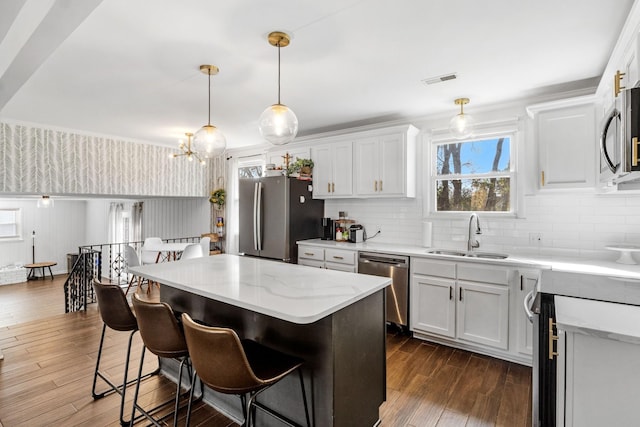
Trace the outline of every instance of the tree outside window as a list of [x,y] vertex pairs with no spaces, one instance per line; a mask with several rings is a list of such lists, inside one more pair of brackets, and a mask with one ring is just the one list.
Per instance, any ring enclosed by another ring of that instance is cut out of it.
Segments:
[[433,181],[435,189],[435,202],[436,212],[498,212],[507,213],[512,212],[512,178],[511,137],[506,136],[458,142],[439,143],[435,145],[435,175]]

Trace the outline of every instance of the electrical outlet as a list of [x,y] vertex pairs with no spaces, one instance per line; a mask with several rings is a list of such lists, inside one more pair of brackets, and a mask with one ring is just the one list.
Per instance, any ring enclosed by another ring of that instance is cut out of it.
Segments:
[[542,244],[542,233],[529,233],[529,244],[534,246],[538,246]]

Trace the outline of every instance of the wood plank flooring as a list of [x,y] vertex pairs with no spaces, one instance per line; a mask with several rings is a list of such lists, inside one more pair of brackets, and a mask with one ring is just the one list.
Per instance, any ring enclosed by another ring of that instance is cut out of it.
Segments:
[[[6,358],[0,362],[0,427],[27,426],[118,426],[119,395],[113,394],[94,401],[91,396],[91,382],[102,324],[96,306],[92,305],[87,312],[64,314],[62,285],[66,276],[56,276],[55,280],[31,281],[23,284],[0,286],[0,346]],[[387,334],[387,400],[380,409],[381,425],[394,427],[503,426],[515,427],[531,425],[531,368],[399,335]],[[128,334],[108,330],[103,358],[105,369],[115,381],[121,378]],[[161,376],[146,380],[142,389],[145,404],[152,405],[170,397],[174,391],[173,384]],[[230,427],[238,424],[204,404],[198,404],[193,414],[192,426]],[[134,375],[138,365],[141,342],[137,333],[129,375]],[[151,357],[146,357],[146,369],[152,369],[157,362]],[[184,425],[185,410],[178,414],[180,425]],[[126,418],[130,416],[131,404],[128,398]],[[166,421],[169,426],[173,422],[170,416]]]

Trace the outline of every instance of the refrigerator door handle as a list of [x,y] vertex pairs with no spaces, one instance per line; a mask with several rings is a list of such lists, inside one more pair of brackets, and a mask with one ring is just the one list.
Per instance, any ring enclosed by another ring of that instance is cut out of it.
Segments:
[[257,186],[258,190],[257,191],[257,204],[256,227],[255,227],[257,238],[257,249],[258,251],[262,250],[261,233],[262,218],[261,217],[262,211],[261,207],[262,201],[262,189],[263,183],[258,181]]
[[258,187],[258,183],[254,183],[253,207],[252,225],[253,231],[253,246],[254,250],[258,251],[258,246],[256,230],[257,228],[257,201]]

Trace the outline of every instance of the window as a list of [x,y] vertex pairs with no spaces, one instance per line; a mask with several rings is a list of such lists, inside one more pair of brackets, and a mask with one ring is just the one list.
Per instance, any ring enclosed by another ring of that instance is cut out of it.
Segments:
[[21,210],[16,208],[17,209],[0,209],[0,240],[21,239],[21,227],[20,216]]
[[514,213],[515,188],[514,181],[515,176],[512,135],[507,134],[464,141],[434,142],[431,187],[433,191],[432,198],[433,212],[477,212]]

